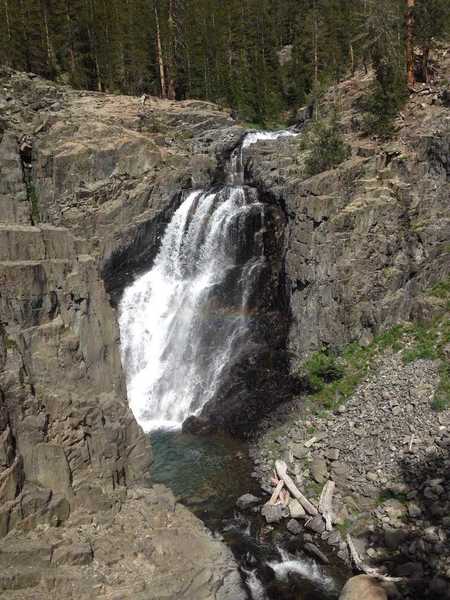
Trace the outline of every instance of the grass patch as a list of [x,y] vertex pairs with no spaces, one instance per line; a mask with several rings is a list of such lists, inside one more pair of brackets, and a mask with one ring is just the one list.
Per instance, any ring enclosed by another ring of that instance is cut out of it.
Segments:
[[377,499],[377,504],[378,506],[389,500],[393,500],[394,499],[406,505],[408,501],[408,497],[406,493],[400,492],[394,492],[390,490],[385,490],[380,493]]
[[[312,355],[303,366],[300,376],[305,387],[309,393],[308,402],[316,414],[324,410],[334,410],[354,393],[355,389],[367,375],[373,366],[376,359],[388,350],[401,353],[403,361],[406,364],[422,359],[442,361],[439,371],[440,382],[435,394],[432,405],[435,410],[444,410],[450,407],[450,367],[446,353],[446,348],[450,342],[450,319],[448,312],[428,322],[414,322],[397,325],[374,338],[371,344],[364,347],[355,342],[344,347],[337,355],[323,350]],[[437,297],[449,305],[450,299],[450,277],[429,289],[427,295]]]
[[13,338],[9,337],[5,337],[5,345],[7,350],[13,350],[17,349],[17,344],[15,340]]
[[411,347],[403,351],[402,357],[405,364],[412,362],[419,359],[425,359],[434,360],[439,358],[439,335],[436,329],[433,325],[428,325],[423,323],[419,323],[409,332],[411,343]]
[[306,362],[304,366],[305,372],[304,380],[306,385],[310,392],[317,392],[322,391],[326,384],[343,377],[344,373],[343,365],[338,364],[335,356],[324,350],[313,354]]
[[[430,291],[430,295],[434,297],[442,300],[446,303],[445,307],[447,311],[450,311],[450,276],[446,279],[432,287]],[[449,250],[450,252],[450,245]]]

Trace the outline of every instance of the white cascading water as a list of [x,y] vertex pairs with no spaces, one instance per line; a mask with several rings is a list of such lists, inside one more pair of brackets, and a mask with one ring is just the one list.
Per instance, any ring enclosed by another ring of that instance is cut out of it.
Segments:
[[332,592],[336,590],[336,585],[332,577],[328,576],[318,564],[311,559],[301,558],[293,558],[288,552],[281,548],[277,548],[281,558],[281,562],[269,562],[268,564],[274,572],[276,577],[281,580],[288,579],[290,575],[297,575],[310,581],[324,590],[328,592]]
[[[159,253],[151,270],[139,278],[125,291],[121,302],[119,320],[122,344],[122,361],[126,370],[128,396],[131,408],[137,420],[146,431],[162,428],[179,428],[187,417],[197,414],[216,392],[224,370],[247,330],[249,319],[247,306],[258,267],[264,260],[264,250],[261,239],[255,240],[264,227],[264,205],[248,194],[242,184],[242,149],[258,141],[293,135],[289,132],[255,132],[248,134],[230,161],[228,185],[216,191],[192,191],[185,199],[174,215],[165,232]],[[249,242],[241,239],[248,231],[248,220],[254,240],[249,243],[253,256],[242,256],[242,241],[248,249]],[[223,299],[224,293],[233,298],[229,303]],[[232,277],[239,266],[239,278]]]
[[245,576],[245,581],[250,593],[251,600],[267,600],[267,595],[265,591],[264,586],[257,574],[255,570],[250,571],[243,568],[242,569]]

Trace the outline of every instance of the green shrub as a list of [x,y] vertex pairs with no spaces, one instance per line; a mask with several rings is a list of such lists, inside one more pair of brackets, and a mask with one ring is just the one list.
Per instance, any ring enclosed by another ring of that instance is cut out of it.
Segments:
[[325,385],[343,377],[344,371],[343,367],[338,363],[335,356],[328,354],[325,350],[314,354],[308,359],[304,366],[305,372],[305,383],[309,390],[314,393],[321,391],[325,386]]
[[349,145],[344,142],[342,134],[336,115],[334,113],[331,118],[324,120],[320,120],[311,125],[307,132],[301,139],[301,149],[307,152],[307,155],[305,163],[307,175],[311,176],[335,167],[347,159],[351,154],[351,149]]

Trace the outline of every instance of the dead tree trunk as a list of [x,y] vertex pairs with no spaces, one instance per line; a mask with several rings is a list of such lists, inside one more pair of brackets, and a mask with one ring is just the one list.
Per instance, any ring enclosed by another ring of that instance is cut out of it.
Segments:
[[166,98],[167,94],[165,76],[165,72],[163,56],[160,29],[159,16],[156,4],[155,2],[154,7],[156,28],[157,56],[157,60],[159,68],[160,79],[161,95],[162,98]]
[[174,100],[176,95],[175,90],[175,51],[176,43],[175,34],[175,22],[174,5],[173,0],[169,0],[168,28],[169,34],[169,53],[167,64],[167,96],[170,100]]
[[426,83],[429,83],[430,79],[429,68],[429,63],[430,49],[428,46],[424,46],[422,50],[422,72],[423,78]]
[[276,471],[279,478],[283,480],[285,485],[293,497],[298,500],[305,510],[307,512],[311,515],[314,516],[318,515],[318,511],[316,507],[300,492],[290,477],[287,473],[287,465],[283,461],[277,460],[275,464]]
[[405,22],[406,52],[407,81],[408,87],[413,88],[415,83],[414,62],[414,14],[415,0],[405,0],[406,2]]
[[314,2],[314,21],[313,28],[314,26],[313,35],[314,63],[314,83],[315,105],[315,119],[318,120],[318,111],[319,75],[318,52],[318,19],[316,2]]
[[10,22],[9,9],[8,0],[4,0],[4,5],[5,17],[7,28],[8,41],[9,40],[11,40],[11,26]]

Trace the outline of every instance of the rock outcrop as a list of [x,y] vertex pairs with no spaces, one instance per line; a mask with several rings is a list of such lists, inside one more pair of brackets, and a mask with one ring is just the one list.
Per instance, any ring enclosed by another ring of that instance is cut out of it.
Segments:
[[16,525],[28,526],[41,520],[63,522],[75,506],[87,483],[93,481],[108,490],[134,482],[148,480],[151,457],[148,442],[136,424],[128,407],[117,342],[119,336],[115,317],[99,276],[95,258],[89,254],[86,243],[66,228],[42,223],[31,225],[33,205],[30,201],[16,134],[7,131],[2,135],[0,160],[7,176],[2,182],[2,201],[0,205],[0,309],[1,319],[0,344],[1,367],[0,376],[0,416],[2,447],[0,466],[0,493],[3,536]]
[[[304,156],[295,138],[262,143],[250,147],[246,155],[246,168],[250,182],[268,194],[284,208],[287,218],[285,261],[286,284],[290,286],[290,309],[292,318],[288,344],[294,370],[307,354],[324,346],[339,347],[351,341],[369,342],[376,333],[404,320],[430,314],[421,297],[423,291],[450,273],[449,249],[450,229],[450,183],[448,165],[450,134],[450,115],[448,107],[437,99],[437,92],[411,98],[398,125],[398,134],[393,141],[384,143],[368,139],[355,130],[356,105],[368,82],[356,79],[342,83],[333,93],[342,102],[345,139],[352,149],[352,157],[337,168],[305,179]],[[442,79],[448,78],[449,61],[443,65]]]
[[0,543],[0,588],[3,598],[10,600],[45,600],[51,595],[55,598],[76,598],[81,600],[108,599],[158,600],[184,598],[188,600],[242,600],[246,598],[231,551],[221,542],[213,539],[200,522],[184,507],[176,502],[171,492],[162,486],[155,486],[151,489],[135,488],[117,498],[114,506],[106,508],[104,496],[93,497],[90,507],[70,518],[64,528],[38,528],[29,533],[16,530]]
[[[195,132],[229,122],[229,118],[207,103],[162,104],[153,112],[140,114],[138,99],[76,92],[29,75],[5,71],[0,74],[0,539],[0,596],[7,598],[47,598],[50,590],[55,597],[100,598],[161,598],[224,599],[245,597],[234,560],[224,545],[211,537],[204,527],[163,488],[147,489],[151,478],[151,447],[129,410],[119,352],[119,332],[115,313],[104,285],[113,294],[131,274],[148,264],[157,249],[161,231],[180,199],[179,190],[217,168],[207,155],[190,158],[188,150]],[[172,138],[174,128],[181,135],[177,144]]]

